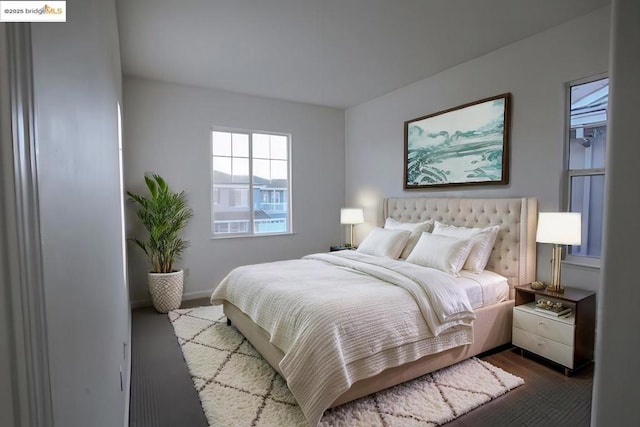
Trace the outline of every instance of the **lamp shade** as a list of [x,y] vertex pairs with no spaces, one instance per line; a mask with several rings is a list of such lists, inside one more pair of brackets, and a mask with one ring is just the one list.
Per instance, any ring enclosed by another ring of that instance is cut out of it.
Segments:
[[359,208],[341,208],[341,215],[340,224],[359,224],[364,223],[363,209]]
[[536,241],[540,243],[549,243],[565,245],[581,245],[581,214],[574,212],[540,212],[538,218]]

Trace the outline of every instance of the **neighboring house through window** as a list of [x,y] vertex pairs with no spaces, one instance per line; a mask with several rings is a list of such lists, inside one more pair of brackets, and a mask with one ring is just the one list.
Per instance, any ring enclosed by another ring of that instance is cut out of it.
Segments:
[[568,210],[582,213],[582,245],[569,247],[567,261],[595,266],[599,266],[602,245],[606,143],[609,82],[607,77],[580,81],[569,85],[569,103],[568,144]]
[[290,135],[284,134],[253,131],[220,129],[216,128],[212,132],[212,233],[214,237],[223,237],[291,233],[290,184],[290,164],[289,160],[290,142]]

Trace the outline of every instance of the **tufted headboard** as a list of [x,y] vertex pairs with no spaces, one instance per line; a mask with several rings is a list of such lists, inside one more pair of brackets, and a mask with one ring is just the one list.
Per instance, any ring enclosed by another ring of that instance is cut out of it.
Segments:
[[384,218],[390,217],[401,222],[419,222],[431,219],[447,224],[464,227],[483,227],[500,225],[500,230],[486,268],[506,277],[512,290],[511,297],[513,299],[513,286],[529,283],[535,279],[536,267],[536,243],[535,238],[537,219],[537,200],[532,198],[475,199],[466,198],[385,198],[383,209]]

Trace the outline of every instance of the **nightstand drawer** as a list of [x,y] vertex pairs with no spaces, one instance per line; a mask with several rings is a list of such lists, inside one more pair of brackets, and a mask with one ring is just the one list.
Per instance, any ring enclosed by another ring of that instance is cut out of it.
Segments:
[[570,347],[574,347],[574,334],[575,326],[571,324],[562,321],[549,318],[542,315],[527,312],[523,309],[520,309],[521,306],[517,306],[514,310],[513,317],[513,326],[520,329],[542,337],[547,338]]
[[572,347],[560,343],[521,329],[514,326],[512,336],[512,343],[516,346],[526,350],[530,351],[548,359],[556,362],[573,370],[574,357],[574,352]]

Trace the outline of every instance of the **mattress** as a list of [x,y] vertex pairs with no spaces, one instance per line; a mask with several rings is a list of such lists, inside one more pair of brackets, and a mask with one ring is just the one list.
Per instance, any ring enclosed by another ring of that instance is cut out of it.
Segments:
[[507,300],[509,295],[509,287],[507,278],[492,271],[485,270],[479,274],[464,270],[460,272],[461,277],[457,278],[456,281],[463,289],[467,295],[474,310],[480,308],[501,302]]

